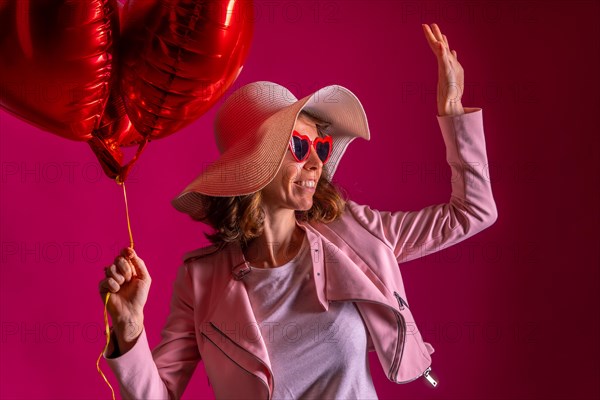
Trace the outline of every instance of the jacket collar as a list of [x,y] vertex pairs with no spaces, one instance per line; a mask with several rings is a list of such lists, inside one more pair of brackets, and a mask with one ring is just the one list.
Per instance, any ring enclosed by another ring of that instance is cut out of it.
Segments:
[[396,300],[392,293],[374,273],[356,251],[349,246],[345,241],[324,223],[313,224],[301,224],[305,228],[312,247],[312,243],[318,243],[322,257],[318,259],[313,258],[313,267],[325,274],[325,296],[328,301],[368,301],[394,305]]

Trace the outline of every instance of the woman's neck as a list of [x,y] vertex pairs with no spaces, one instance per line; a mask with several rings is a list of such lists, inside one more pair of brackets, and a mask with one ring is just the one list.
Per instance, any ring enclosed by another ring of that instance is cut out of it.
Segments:
[[263,268],[271,268],[283,265],[295,257],[299,250],[304,239],[305,234],[304,230],[297,225],[294,211],[289,209],[276,212],[265,212],[262,235],[254,239],[249,243],[244,252],[246,260],[256,267]]

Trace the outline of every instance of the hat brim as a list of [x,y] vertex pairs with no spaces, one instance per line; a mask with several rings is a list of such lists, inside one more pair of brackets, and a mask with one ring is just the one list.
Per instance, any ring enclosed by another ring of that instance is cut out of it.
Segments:
[[312,115],[329,123],[326,133],[333,137],[334,144],[330,158],[323,168],[324,175],[331,181],[339,162],[350,142],[358,136],[369,141],[370,135],[366,114],[360,101],[350,90],[338,85],[331,85],[323,88],[277,111],[261,124],[256,135],[247,135],[234,145],[222,153],[219,159],[209,166],[192,181],[171,203],[178,210],[200,220],[204,218],[205,200],[204,195],[222,197],[238,196],[254,193],[265,187],[276,175],[283,161],[299,112],[304,109]]

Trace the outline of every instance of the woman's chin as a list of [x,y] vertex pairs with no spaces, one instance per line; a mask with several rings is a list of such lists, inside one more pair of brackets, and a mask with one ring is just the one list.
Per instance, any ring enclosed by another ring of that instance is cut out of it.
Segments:
[[293,209],[297,211],[307,211],[313,206],[313,202],[314,188],[303,188],[298,186],[295,191],[293,191],[290,197],[291,203],[293,203]]
[[299,202],[296,205],[295,210],[298,211],[307,211],[311,209],[313,204],[312,197],[310,200],[306,200]]

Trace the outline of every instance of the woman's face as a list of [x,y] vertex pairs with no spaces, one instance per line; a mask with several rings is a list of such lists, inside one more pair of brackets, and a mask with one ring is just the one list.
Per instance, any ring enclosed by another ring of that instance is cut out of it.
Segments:
[[[308,210],[312,207],[313,201],[313,195],[322,172],[323,164],[317,155],[315,149],[311,146],[310,152],[308,158],[302,162],[297,162],[289,150],[287,150],[281,167],[275,177],[262,191],[263,205],[268,209],[275,209],[282,208],[296,210]],[[318,137],[318,132],[315,124],[306,119],[301,116],[297,120],[294,129],[300,133],[307,136],[312,140]]]

